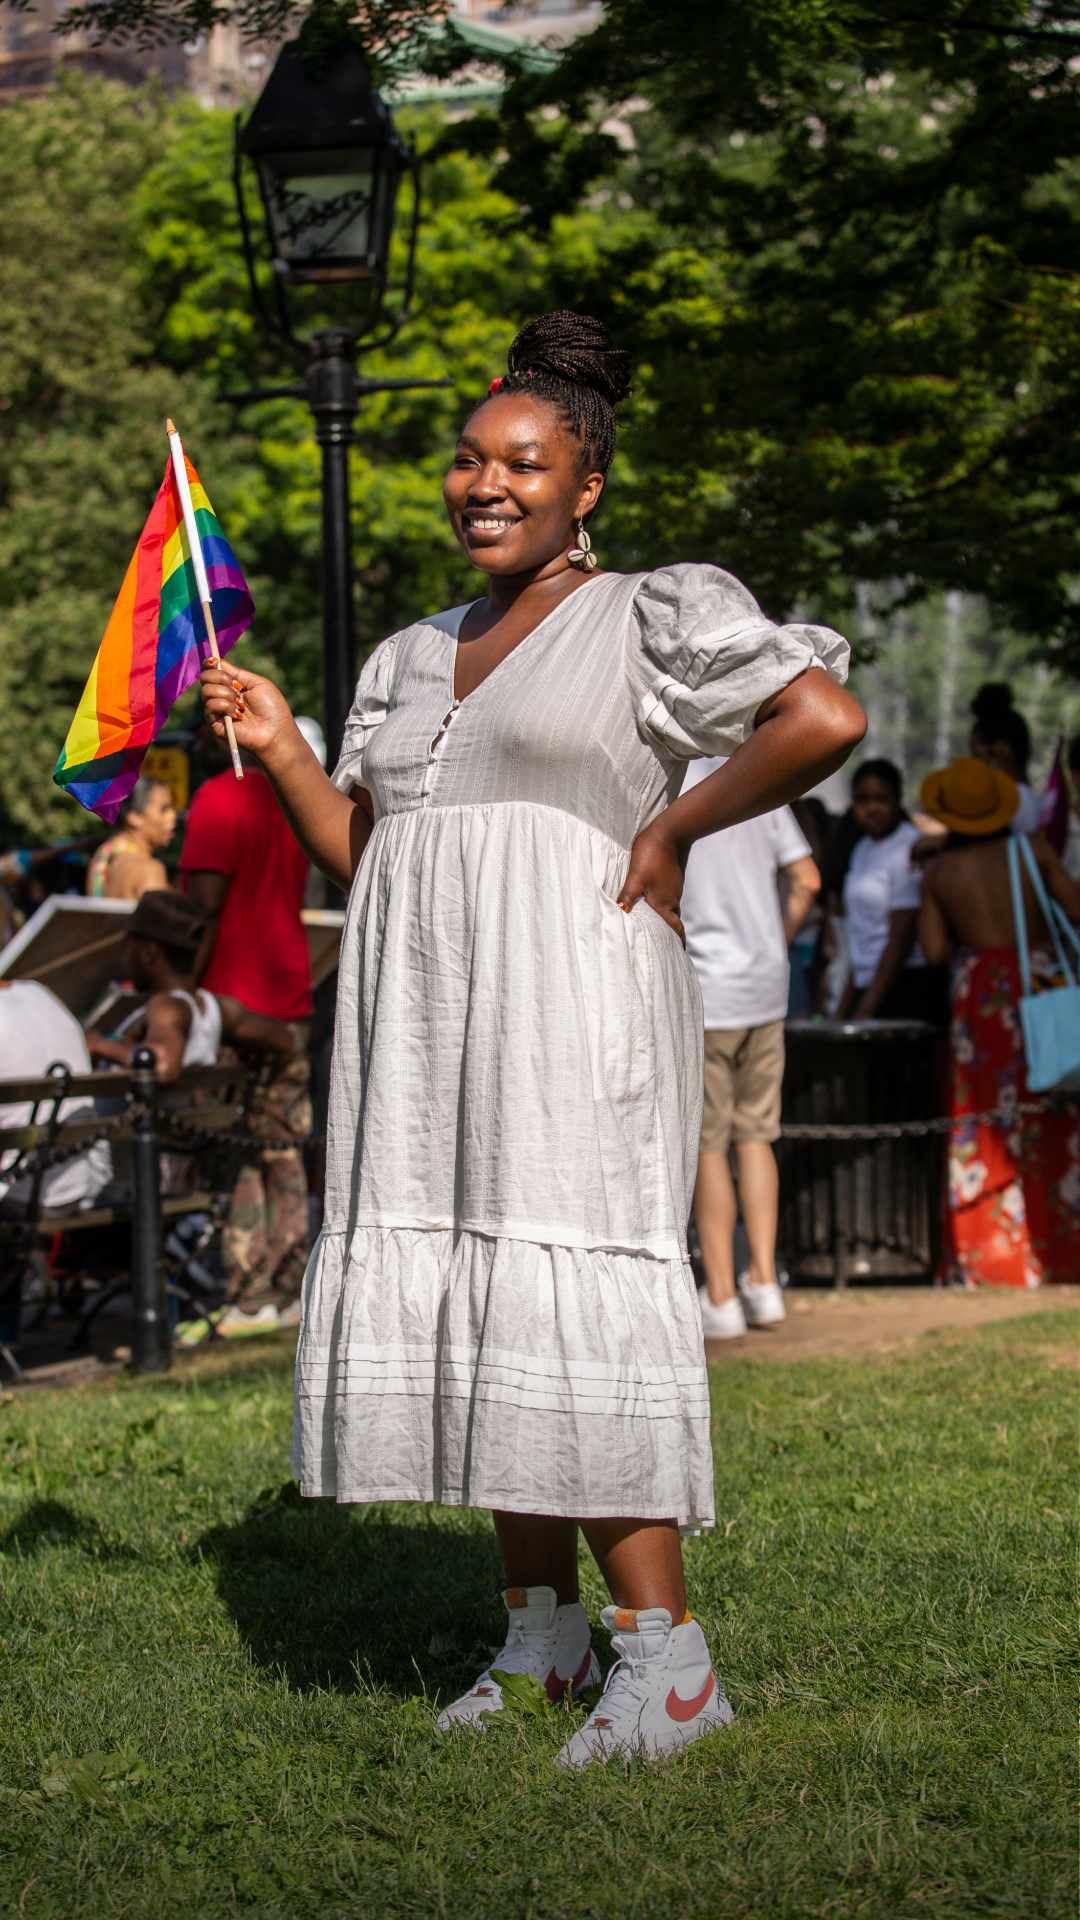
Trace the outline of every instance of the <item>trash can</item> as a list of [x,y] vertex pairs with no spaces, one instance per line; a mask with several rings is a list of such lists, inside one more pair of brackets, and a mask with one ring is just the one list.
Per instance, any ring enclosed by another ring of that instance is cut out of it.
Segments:
[[[933,1281],[938,1266],[945,1138],[940,1130],[890,1137],[889,1129],[904,1123],[923,1123],[942,1115],[944,1035],[935,1027],[917,1021],[859,1022],[798,1020],[787,1022],[781,1166],[780,1254],[792,1283]],[[840,1129],[836,1134],[814,1136],[815,1128]]]

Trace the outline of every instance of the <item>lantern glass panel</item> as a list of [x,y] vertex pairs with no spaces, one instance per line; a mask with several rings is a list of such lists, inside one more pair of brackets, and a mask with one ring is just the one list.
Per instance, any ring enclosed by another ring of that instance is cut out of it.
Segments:
[[373,269],[378,237],[374,219],[377,180],[376,154],[356,149],[302,154],[283,154],[261,157],[259,165],[263,194],[274,245],[275,262],[295,280],[363,276]]

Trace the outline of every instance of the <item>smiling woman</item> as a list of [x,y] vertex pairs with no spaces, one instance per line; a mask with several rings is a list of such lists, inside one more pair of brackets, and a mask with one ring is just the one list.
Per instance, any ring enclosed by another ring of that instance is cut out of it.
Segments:
[[[473,563],[490,575],[489,596],[468,609],[457,639],[469,647],[456,664],[455,692],[469,693],[520,640],[543,608],[544,593],[554,605],[597,566],[585,525],[599,501],[615,449],[615,406],[629,395],[629,356],[612,345],[600,324],[586,316],[554,312],[523,329],[510,350],[508,374],[493,381],[486,399],[467,420],[444,484],[444,499],[456,536]],[[534,598],[521,605],[520,581],[527,575]]]
[[[584,1690],[598,1674],[577,1584],[577,1532],[582,1527],[616,1602],[604,1615],[620,1655],[600,1704],[559,1756],[568,1767],[635,1751],[656,1758],[722,1726],[732,1717],[699,1627],[686,1612],[679,1531],[714,1523],[702,1326],[685,1241],[701,1111],[702,1013],[677,914],[686,854],[696,838],[792,799],[841,763],[864,729],[861,711],[842,689],[847,646],[825,628],[773,625],[733,576],[707,563],[624,576],[588,569],[584,525],[600,498],[615,444],[615,406],[628,392],[628,362],[594,319],[560,312],[526,326],[511,348],[508,371],[465,421],[443,489],[450,521],[488,590],[472,604],[425,616],[378,647],[363,670],[332,785],[305,746],[278,690],[255,675],[206,669],[203,695],[216,727],[232,712],[239,742],[259,756],[310,855],[352,890],[340,964],[324,1229],[308,1269],[297,1371],[297,1463],[303,1492],[351,1501],[418,1499],[491,1508],[507,1572],[508,1640],[493,1666],[440,1716],[439,1727],[481,1726],[503,1706],[500,1673],[530,1673],[555,1699]],[[688,760],[730,754],[724,767],[678,797]]]

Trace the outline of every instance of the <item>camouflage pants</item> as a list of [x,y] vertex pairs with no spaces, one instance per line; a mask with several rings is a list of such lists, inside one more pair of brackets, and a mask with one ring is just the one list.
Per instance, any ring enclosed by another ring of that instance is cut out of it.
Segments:
[[251,1121],[252,1133],[295,1138],[297,1147],[271,1147],[241,1166],[222,1238],[229,1299],[252,1311],[269,1301],[283,1307],[299,1297],[308,1254],[308,1187],[301,1148],[312,1133],[313,1119],[309,1089],[310,1063],[303,1029],[303,1049],[284,1063],[260,1091]]

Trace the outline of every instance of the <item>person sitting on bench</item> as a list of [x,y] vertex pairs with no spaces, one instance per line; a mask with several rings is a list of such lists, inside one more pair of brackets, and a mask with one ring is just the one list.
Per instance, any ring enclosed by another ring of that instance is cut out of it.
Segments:
[[185,1067],[215,1064],[223,1035],[240,1044],[278,1053],[291,1051],[291,1036],[279,1023],[250,1012],[237,1001],[195,988],[195,968],[206,925],[204,917],[187,897],[167,889],[144,892],[133,913],[125,942],[125,966],[135,988],[148,993],[147,1003],[128,1016],[111,1037],[92,1030],[86,1035],[90,1053],[98,1060],[130,1068],[137,1049],[148,1048],[155,1056],[159,1081],[173,1082]]
[[[188,898],[172,890],[161,889],[145,892],[135,908],[125,939],[124,964],[135,989],[149,993],[145,1004],[126,1017],[111,1037],[91,1029],[86,1038],[93,1059],[129,1069],[139,1049],[148,1049],[156,1059],[156,1076],[161,1083],[174,1082],[185,1068],[215,1065],[223,1035],[238,1044],[276,1053],[291,1051],[292,1036],[276,1022],[250,1012],[237,1001],[196,988],[195,972],[206,929],[206,919]],[[184,1192],[193,1176],[192,1165],[169,1151],[161,1156],[161,1192],[172,1195]],[[130,1192],[130,1171],[122,1152],[111,1182],[101,1156],[101,1198],[120,1200]],[[104,1101],[97,1102],[102,1113],[110,1110]]]

